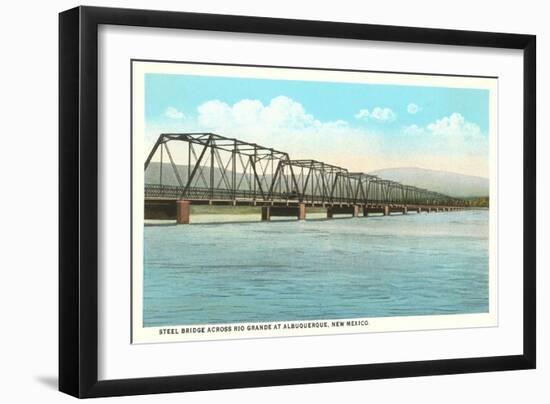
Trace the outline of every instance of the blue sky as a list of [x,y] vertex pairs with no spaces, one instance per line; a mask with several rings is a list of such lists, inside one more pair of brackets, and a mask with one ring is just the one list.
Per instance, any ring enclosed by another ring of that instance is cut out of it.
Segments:
[[176,131],[208,131],[288,151],[292,158],[312,158],[366,172],[382,168],[412,166],[458,172],[486,177],[488,169],[489,94],[488,90],[432,87],[239,78],[160,74],[145,74],[145,112],[147,144],[152,143],[161,132]]

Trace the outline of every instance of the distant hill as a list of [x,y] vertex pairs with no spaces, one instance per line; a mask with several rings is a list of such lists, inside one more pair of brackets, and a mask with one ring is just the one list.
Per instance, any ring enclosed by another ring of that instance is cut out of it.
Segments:
[[466,175],[449,172],[417,168],[407,168],[395,168],[378,170],[370,173],[385,179],[396,181],[406,184],[439,192],[450,196],[463,198],[474,197],[485,197],[489,195],[489,180],[486,178]]

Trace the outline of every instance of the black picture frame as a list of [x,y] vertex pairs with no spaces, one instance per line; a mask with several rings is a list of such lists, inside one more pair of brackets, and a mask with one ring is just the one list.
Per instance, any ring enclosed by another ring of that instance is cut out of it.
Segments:
[[[59,390],[77,397],[96,397],[314,383],[494,371],[536,368],[536,153],[536,36],[529,35],[417,28],[332,22],[142,10],[87,7],[78,7],[59,14]],[[523,182],[524,219],[523,239],[523,353],[519,355],[458,359],[271,370],[98,381],[98,64],[98,28],[100,24],[316,37],[395,42],[519,49],[523,51]]]

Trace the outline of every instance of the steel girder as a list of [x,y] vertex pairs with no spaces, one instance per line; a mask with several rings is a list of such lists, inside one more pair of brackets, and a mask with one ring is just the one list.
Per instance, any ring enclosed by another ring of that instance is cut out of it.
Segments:
[[[155,195],[173,198],[177,194],[179,199],[227,199],[231,200],[246,199],[265,201],[295,200],[312,204],[391,204],[446,205],[460,206],[466,203],[462,200],[436,192],[404,184],[362,172],[350,172],[345,168],[312,159],[290,160],[288,153],[248,142],[211,133],[166,133],[159,136],[145,161],[145,172],[150,167],[153,157],[158,154],[159,166],[158,183],[146,184]],[[172,183],[167,183],[167,173],[165,173],[165,159],[171,165]],[[169,144],[184,145],[175,154]]]

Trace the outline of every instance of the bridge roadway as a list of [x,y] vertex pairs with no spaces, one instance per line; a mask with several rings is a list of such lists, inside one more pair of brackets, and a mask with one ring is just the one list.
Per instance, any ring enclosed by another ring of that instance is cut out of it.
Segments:
[[[178,224],[189,224],[191,215],[190,205],[231,206],[256,206],[261,207],[261,221],[268,221],[273,217],[294,217],[300,220],[305,220],[308,208],[325,208],[328,220],[336,215],[348,215],[352,217],[367,216],[375,214],[385,216],[394,214],[445,212],[463,210],[465,206],[455,206],[439,204],[406,203],[375,201],[363,201],[341,198],[336,201],[325,201],[317,198],[313,195],[305,195],[301,202],[295,195],[273,194],[270,200],[254,199],[249,192],[240,192],[235,195],[230,195],[224,190],[214,190],[214,194],[209,189],[191,189],[189,193],[190,198],[180,199],[181,189],[176,186],[165,186],[161,188],[155,185],[145,185],[145,219],[175,219]],[[210,200],[208,195],[213,196]]]

